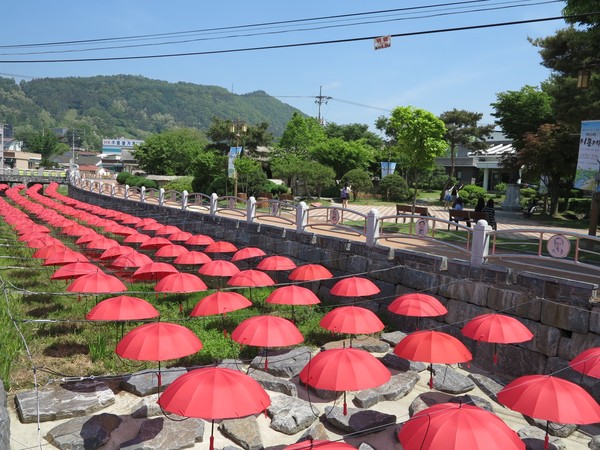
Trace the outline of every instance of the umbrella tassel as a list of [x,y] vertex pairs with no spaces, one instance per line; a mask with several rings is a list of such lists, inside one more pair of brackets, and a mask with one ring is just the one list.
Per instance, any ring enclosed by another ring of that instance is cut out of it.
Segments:
[[495,366],[498,362],[497,345],[498,344],[494,343],[494,350],[493,359],[493,363]]
[[432,364],[430,364],[429,369],[430,373],[430,377],[429,382],[428,384],[430,389],[434,388],[433,387],[433,371]]
[[158,392],[160,392],[160,390],[162,382],[161,370],[160,361],[158,363],[158,372],[157,376],[158,388]]
[[183,314],[183,309],[181,301],[179,304],[179,313],[182,314]]
[[343,412],[344,416],[346,416],[348,411],[347,410],[346,393],[344,390],[344,397],[343,408]]
[[546,424],[546,432],[544,442],[544,449],[547,450],[549,447],[549,435],[548,431],[549,427],[549,421],[547,421]]
[[214,420],[212,420],[210,441],[210,447],[209,445],[210,450],[214,450]]
[[265,365],[264,367],[265,371],[268,371],[268,349],[265,349]]

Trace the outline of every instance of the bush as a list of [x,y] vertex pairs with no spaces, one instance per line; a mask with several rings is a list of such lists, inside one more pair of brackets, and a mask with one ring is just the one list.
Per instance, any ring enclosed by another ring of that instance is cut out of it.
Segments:
[[284,185],[279,185],[272,182],[269,182],[269,186],[268,191],[272,193],[275,197],[276,196],[280,194],[287,194],[289,191],[288,187]]
[[234,182],[233,178],[219,177],[212,182],[208,188],[208,192],[204,192],[208,195],[215,193],[219,196],[226,196],[226,190],[228,195],[233,195]]
[[487,192],[481,187],[476,185],[470,184],[472,185],[467,185],[462,188],[459,193],[460,197],[463,199],[464,203],[472,204],[476,204],[479,198],[485,198]]
[[140,187],[138,188],[144,187],[147,189],[152,188],[157,189],[158,187],[157,183],[153,180],[148,179],[144,177],[134,176],[132,176],[127,179],[127,184],[132,187]]
[[591,206],[591,198],[570,198],[568,205],[568,210],[576,214],[589,214]]
[[524,198],[534,198],[537,196],[537,192],[536,189],[532,188],[522,188],[524,189],[520,189],[520,196]]
[[193,176],[187,176],[185,177],[180,177],[175,179],[163,186],[165,190],[174,190],[180,192],[187,191],[188,193],[193,192],[192,188],[192,184]]
[[382,179],[379,186],[383,201],[400,202],[408,200],[410,197],[410,192],[406,180],[397,174],[390,174]]
[[507,188],[507,184],[503,182],[502,182],[495,185],[494,190],[497,194],[505,195],[506,193]]
[[117,176],[116,180],[118,184],[119,184],[123,185],[128,184],[127,180],[135,175],[129,172],[120,172]]

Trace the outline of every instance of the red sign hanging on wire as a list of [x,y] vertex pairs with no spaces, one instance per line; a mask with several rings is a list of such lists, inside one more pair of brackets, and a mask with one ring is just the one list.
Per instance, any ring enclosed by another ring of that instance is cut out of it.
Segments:
[[377,50],[387,48],[391,46],[391,38],[390,34],[385,36],[381,36],[374,39],[374,49]]

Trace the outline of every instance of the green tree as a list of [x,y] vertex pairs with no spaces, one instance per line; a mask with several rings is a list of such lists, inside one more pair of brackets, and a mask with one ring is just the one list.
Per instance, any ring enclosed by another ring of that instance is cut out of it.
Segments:
[[309,197],[313,195],[320,197],[323,191],[335,183],[335,173],[332,168],[319,163],[315,161],[305,161],[304,163],[299,165],[298,168],[297,178],[299,187],[304,191],[304,196]]
[[364,193],[368,192],[372,189],[373,185],[371,177],[369,173],[364,170],[360,169],[353,169],[344,174],[341,180],[342,185],[347,183],[351,188],[352,195],[355,201],[360,192]]
[[249,197],[268,190],[268,180],[259,162],[247,157],[238,157],[234,162],[238,180],[238,192],[245,192]]
[[[451,164],[448,176],[451,181],[455,176],[455,159],[457,147],[461,146],[470,150],[481,150],[488,146],[486,139],[493,130],[495,125],[488,125],[480,126],[478,123],[484,114],[462,110],[454,109],[450,111],[443,112],[440,116],[446,127],[446,132],[444,137],[449,147]],[[448,188],[449,182],[442,190],[442,198],[444,191]]]
[[376,127],[384,132],[390,144],[396,147],[403,158],[403,163],[411,181],[414,187],[413,198],[413,206],[416,201],[419,175],[426,169],[434,167],[435,158],[441,156],[446,149],[447,145],[444,136],[446,131],[444,122],[428,111],[409,106],[407,107],[398,107],[393,110],[389,118],[381,116],[376,123]]
[[41,164],[44,167],[49,167],[51,158],[56,155],[65,153],[69,148],[60,142],[58,136],[50,130],[46,130],[39,132],[35,132],[24,134],[20,136],[24,143],[25,148],[29,151],[35,153],[40,153],[42,157]]
[[[193,176],[192,187],[195,192],[202,192],[206,193],[210,191],[209,187],[217,179],[222,178],[224,187],[233,186],[227,178],[228,159],[226,155],[222,154],[211,148],[196,155],[193,160],[191,166],[191,172]],[[223,194],[226,193],[224,188]]]
[[277,152],[271,160],[271,169],[274,177],[282,179],[286,181],[286,185],[291,186],[293,195],[301,195],[298,191],[298,183],[299,177],[303,170],[304,166],[310,162],[306,159],[296,154],[291,154],[287,155],[283,152]]
[[162,133],[153,135],[146,139],[143,144],[136,146],[133,155],[138,162],[141,169],[148,173],[159,175],[187,175],[192,173],[192,162],[206,147],[207,141],[203,134],[194,129],[186,128],[177,128],[166,131]]
[[331,139],[334,138],[338,138],[348,142],[351,141],[360,141],[376,149],[380,148],[382,146],[383,142],[382,138],[376,134],[368,130],[368,125],[356,123],[350,124],[339,125],[333,122],[330,122],[325,125],[324,130],[327,137]]
[[310,150],[316,145],[324,140],[326,136],[322,127],[315,118],[303,116],[295,112],[293,116],[288,123],[283,133],[279,142],[279,147],[288,153],[294,153],[300,155],[307,155]]
[[310,156],[315,160],[334,169],[337,179],[341,178],[344,174],[352,169],[359,169],[366,170],[374,159],[374,149],[370,146],[361,141],[345,141],[339,138],[331,138],[318,143],[310,150]]
[[380,183],[379,187],[382,197],[385,201],[402,202],[410,198],[410,190],[405,179],[399,175],[394,173],[383,178]]

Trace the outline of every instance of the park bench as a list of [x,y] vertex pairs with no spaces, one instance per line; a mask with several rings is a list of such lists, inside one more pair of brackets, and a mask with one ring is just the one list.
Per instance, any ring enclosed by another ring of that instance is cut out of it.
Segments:
[[[429,216],[428,207],[421,207],[417,206],[407,205],[396,204],[396,215],[409,214],[413,214],[413,215],[417,214],[423,216]],[[406,221],[406,217],[404,217],[403,220],[404,224]],[[395,219],[396,223],[398,223],[398,218]]]
[[[472,221],[476,223],[480,220],[487,220],[487,214],[483,212],[477,211],[464,210],[460,210],[450,209],[449,212],[449,220],[454,222],[465,221],[467,226],[470,227]],[[448,224],[448,229],[450,228],[450,224]]]

